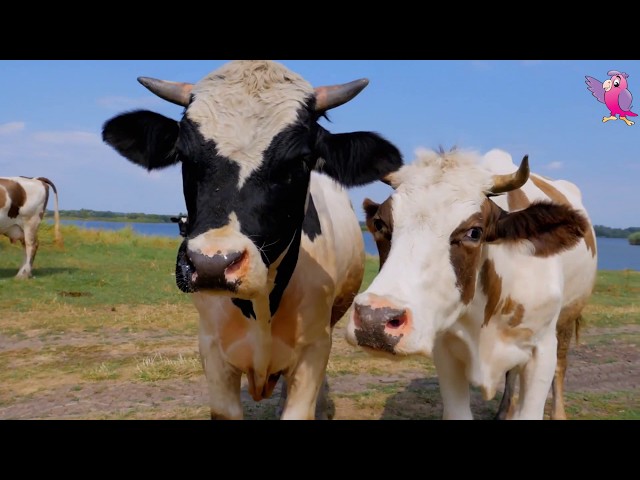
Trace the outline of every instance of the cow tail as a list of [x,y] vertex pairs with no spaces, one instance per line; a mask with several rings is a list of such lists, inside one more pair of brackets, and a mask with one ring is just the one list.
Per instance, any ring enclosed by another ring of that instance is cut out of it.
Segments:
[[63,246],[63,241],[62,236],[60,230],[60,221],[59,210],[58,195],[57,190],[53,182],[46,178],[42,177],[38,177],[39,180],[48,185],[51,186],[55,196],[54,201],[54,229],[55,243],[59,246]]

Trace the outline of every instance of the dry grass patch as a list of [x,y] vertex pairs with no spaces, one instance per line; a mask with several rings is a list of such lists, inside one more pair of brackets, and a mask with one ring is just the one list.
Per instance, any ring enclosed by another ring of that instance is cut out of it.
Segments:
[[138,379],[145,382],[154,382],[179,377],[184,378],[202,374],[202,367],[199,357],[195,356],[186,357],[180,354],[177,358],[172,358],[166,357],[161,354],[156,354],[152,356],[144,358],[136,367]]

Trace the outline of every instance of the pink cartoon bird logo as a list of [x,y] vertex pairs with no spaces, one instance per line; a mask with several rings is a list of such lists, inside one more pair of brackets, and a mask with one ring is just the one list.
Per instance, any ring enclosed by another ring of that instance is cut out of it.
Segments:
[[610,116],[603,117],[602,121],[617,120],[617,114],[629,127],[635,123],[627,118],[629,116],[634,117],[639,115],[631,111],[632,105],[632,95],[628,88],[628,84],[627,79],[630,75],[614,70],[610,70],[607,74],[610,78],[602,82],[591,76],[585,76],[585,82],[588,89],[599,102],[604,103],[610,112]]

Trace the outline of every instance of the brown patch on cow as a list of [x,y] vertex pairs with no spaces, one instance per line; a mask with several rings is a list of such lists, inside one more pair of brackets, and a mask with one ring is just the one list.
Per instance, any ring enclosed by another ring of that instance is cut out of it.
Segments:
[[575,330],[576,344],[578,342],[581,313],[587,302],[587,298],[583,298],[563,307],[560,313],[556,326],[557,348],[557,361],[555,374],[552,386],[553,390],[553,401],[550,417],[554,420],[567,419],[564,402],[564,387],[566,371],[568,366],[568,353],[572,337]]
[[502,292],[502,279],[496,272],[493,261],[488,258],[483,264],[480,273],[480,282],[483,292],[487,298],[487,302],[485,306],[483,326],[487,325],[489,321],[496,311],[499,303]]
[[509,211],[513,211],[520,210],[527,208],[531,203],[524,191],[520,188],[507,193],[507,200]]
[[464,304],[470,303],[474,296],[476,288],[476,274],[481,253],[481,245],[482,239],[476,243],[472,243],[468,241],[463,241],[464,236],[468,230],[474,227],[483,227],[487,217],[483,206],[482,211],[473,215],[458,226],[450,236],[450,261],[453,267],[456,278],[456,285],[461,295],[461,299]]
[[7,194],[4,188],[2,189],[0,189],[0,209],[4,207],[7,203]]
[[[571,206],[571,204],[564,194],[538,176],[530,175],[530,178],[535,185],[554,202],[566,206]],[[596,242],[594,234],[591,228],[586,228],[584,232],[584,239],[587,247],[593,257],[597,254],[596,246]]]
[[501,308],[500,313],[504,315],[508,315],[512,314],[510,320],[509,318],[508,324],[510,327],[514,327],[518,326],[523,321],[524,315],[525,310],[523,305],[515,301],[509,296],[507,296],[503,303]]
[[[379,269],[381,269],[387,259],[391,246],[393,227],[392,201],[390,196],[381,205],[367,198],[363,202],[363,208],[365,212],[366,219],[365,223],[368,230],[372,235],[376,243],[379,256]],[[383,227],[379,230],[376,225]]]
[[540,257],[546,257],[574,247],[591,227],[584,215],[572,207],[558,204],[547,201],[535,201],[527,209],[509,213],[501,216],[495,223],[491,223],[487,233],[487,241],[499,243],[529,241],[534,248],[533,255]]
[[523,305],[517,302],[516,306],[515,311],[508,323],[509,326],[514,327],[515,327],[521,324],[524,317],[525,310]]
[[27,195],[23,187],[18,183],[11,180],[4,179],[0,179],[0,186],[3,186],[8,194],[11,204],[8,213],[9,218],[16,218],[19,213],[19,209],[25,204]]
[[503,338],[510,342],[526,342],[530,340],[534,333],[530,328],[507,328],[501,330],[501,334]]

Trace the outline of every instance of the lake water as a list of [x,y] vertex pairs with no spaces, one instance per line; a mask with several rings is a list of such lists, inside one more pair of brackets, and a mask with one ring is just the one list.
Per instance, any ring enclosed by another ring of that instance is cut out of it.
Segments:
[[[622,270],[627,269],[640,271],[640,246],[630,245],[627,239],[597,237],[598,255],[598,268],[602,270]],[[178,225],[173,223],[135,223],[95,221],[60,220],[62,224],[73,225],[89,229],[118,230],[130,226],[137,234],[152,236],[166,236],[179,238]],[[377,255],[377,250],[371,234],[363,232],[366,252],[372,255]]]

